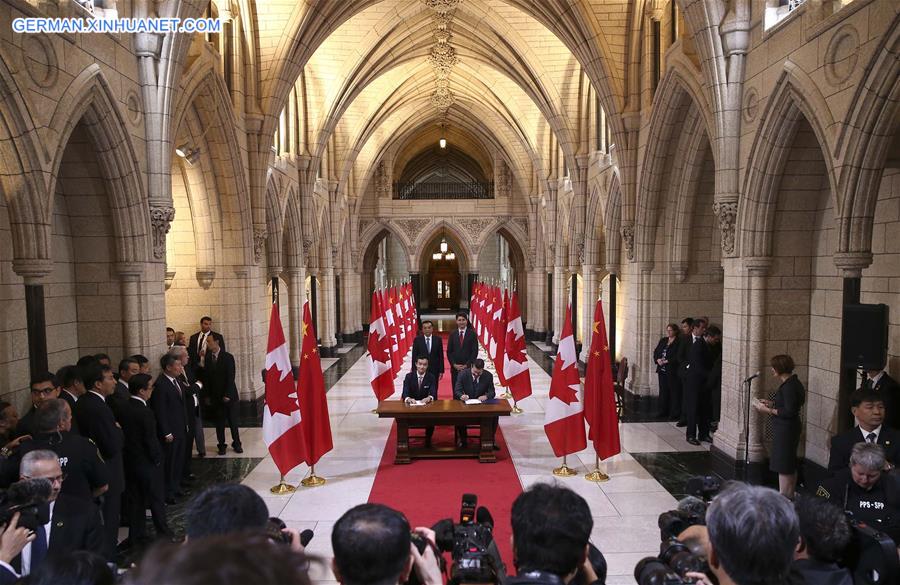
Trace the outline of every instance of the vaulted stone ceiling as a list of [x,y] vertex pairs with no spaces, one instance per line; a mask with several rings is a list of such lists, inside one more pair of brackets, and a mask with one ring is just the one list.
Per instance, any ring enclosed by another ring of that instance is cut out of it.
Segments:
[[[443,132],[463,153],[490,166],[492,160],[506,162],[522,192],[536,194],[538,181],[564,175],[563,168],[574,166],[574,156],[590,151],[586,130],[578,126],[596,91],[616,133],[620,113],[626,108],[628,25],[633,11],[642,11],[643,2],[546,0],[389,0],[374,2],[268,2],[266,11],[259,14],[260,78],[266,129],[276,126],[278,114],[295,94],[303,113],[302,150],[315,158],[327,158],[330,178],[338,180],[349,197],[360,196],[370,180],[376,163],[391,151],[408,161],[436,143],[424,144],[421,137]],[[458,59],[448,75],[438,75],[429,57],[442,42],[441,57],[449,44]],[[453,96],[449,107],[436,108],[435,91]]]

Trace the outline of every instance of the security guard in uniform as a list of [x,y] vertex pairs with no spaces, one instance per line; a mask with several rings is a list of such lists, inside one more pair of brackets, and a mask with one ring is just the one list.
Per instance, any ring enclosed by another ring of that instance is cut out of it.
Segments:
[[49,450],[55,452],[59,457],[60,466],[65,478],[60,493],[88,502],[108,490],[109,472],[96,447],[91,441],[81,436],[70,432],[72,417],[71,409],[66,401],[61,399],[52,399],[44,402],[36,411],[34,422],[36,434],[32,440],[23,443],[15,456],[4,465],[3,472],[6,485],[18,479],[17,466],[26,453],[35,450]]
[[855,445],[851,453],[849,468],[839,471],[832,477],[823,481],[817,488],[816,496],[826,499],[839,506],[855,520],[862,521],[887,534],[896,542],[900,542],[900,482],[895,474],[883,471],[887,464],[883,448],[878,444],[860,442]]

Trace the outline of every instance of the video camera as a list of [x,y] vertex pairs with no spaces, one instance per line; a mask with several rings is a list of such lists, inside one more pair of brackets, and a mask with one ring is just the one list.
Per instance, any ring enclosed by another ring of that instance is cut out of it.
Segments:
[[844,559],[844,565],[851,568],[854,583],[858,585],[878,585],[900,582],[900,559],[898,559],[896,543],[886,534],[862,521],[852,519],[852,514],[848,514],[853,535],[853,539],[849,549]]
[[0,493],[0,525],[8,525],[15,514],[19,513],[19,519],[17,525],[33,531],[49,521],[49,507],[47,503],[52,491],[52,486],[50,480],[41,478],[22,480],[14,483],[4,492]]
[[449,518],[440,521],[433,526],[437,546],[440,551],[451,553],[452,562],[448,584],[455,585],[462,583],[498,583],[498,572],[493,558],[487,550],[493,539],[491,517],[484,508],[477,509],[477,496],[473,494],[463,494],[459,523],[455,524]]
[[676,539],[684,530],[695,525],[705,525],[708,504],[721,489],[722,483],[718,478],[710,476],[697,476],[689,479],[685,486],[686,497],[679,501],[677,509],[660,514],[658,521],[661,537],[660,556],[643,558],[636,566],[634,575],[638,585],[676,585],[695,582],[683,576],[688,572],[703,572],[714,580],[705,558],[692,552],[688,545]]
[[[271,540],[276,543],[284,544],[290,546],[292,542],[291,534],[284,532],[287,527],[283,520],[277,517],[269,517],[265,530],[266,536]],[[300,544],[304,547],[311,541],[314,535],[313,531],[308,528],[299,533],[300,540]]]

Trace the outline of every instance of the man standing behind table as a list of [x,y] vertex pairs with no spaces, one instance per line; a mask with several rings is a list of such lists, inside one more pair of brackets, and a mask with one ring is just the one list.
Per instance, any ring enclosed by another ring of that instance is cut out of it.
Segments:
[[457,329],[449,334],[447,353],[448,360],[451,365],[451,382],[455,392],[459,373],[472,365],[478,354],[478,341],[474,330],[469,325],[468,319],[464,311],[456,314]]
[[[492,373],[484,370],[484,359],[475,359],[470,369],[465,369],[459,375],[454,390],[454,398],[464,402],[470,399],[476,399],[482,402],[496,398]],[[465,426],[456,426],[458,438],[457,448],[467,448],[467,432]]]
[[[418,401],[423,401],[427,404],[437,399],[437,381],[434,375],[428,371],[429,365],[428,357],[418,357],[415,361],[415,365],[416,371],[408,373],[404,379],[401,398],[408,404],[415,400]],[[426,447],[430,448],[434,429],[434,425],[426,426],[426,439],[425,443]]]
[[224,455],[226,451],[225,433],[224,428],[226,420],[231,430],[232,447],[236,453],[243,453],[238,426],[238,418],[239,398],[235,380],[235,361],[233,355],[224,350],[219,344],[219,339],[214,336],[207,336],[207,349],[204,357],[201,378],[204,383],[204,388],[209,404],[209,411],[215,422],[218,444],[218,455]]
[[428,372],[433,375],[436,381],[440,381],[444,373],[444,356],[442,339],[438,336],[434,335],[434,329],[433,322],[429,320],[422,321],[422,332],[414,339],[412,351],[412,363],[416,364],[418,359],[423,357],[428,359]]

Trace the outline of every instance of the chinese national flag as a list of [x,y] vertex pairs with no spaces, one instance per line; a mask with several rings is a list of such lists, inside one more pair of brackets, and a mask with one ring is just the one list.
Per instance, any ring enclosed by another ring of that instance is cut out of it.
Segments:
[[312,322],[309,303],[305,302],[303,309],[301,359],[299,370],[297,392],[302,419],[302,424],[306,445],[307,456],[305,460],[308,465],[312,466],[326,453],[332,449],[333,445],[323,374],[317,347],[317,338]]
[[266,359],[265,396],[265,406],[262,429],[264,441],[273,459],[281,474],[285,475],[307,458],[307,452],[302,417],[292,373],[287,346],[276,304],[272,304]]
[[566,314],[555,363],[553,370],[548,400],[545,409],[545,431],[556,456],[562,456],[580,451],[586,448],[586,439],[580,377],[578,372],[576,350],[571,321],[571,306],[567,306]]
[[616,410],[611,362],[603,311],[602,302],[598,299],[593,318],[590,352],[587,364],[585,382],[585,418],[590,428],[589,435],[599,459],[605,459],[619,453],[621,449],[619,433],[618,418]]

